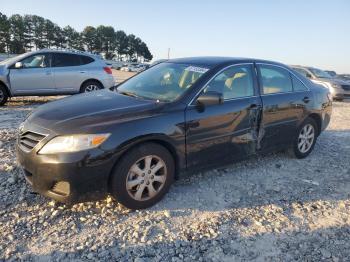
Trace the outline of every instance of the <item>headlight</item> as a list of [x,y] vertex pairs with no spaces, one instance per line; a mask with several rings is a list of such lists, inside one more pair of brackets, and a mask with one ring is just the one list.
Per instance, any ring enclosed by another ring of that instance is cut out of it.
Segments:
[[341,88],[341,86],[339,84],[333,83],[330,85],[334,88]]
[[89,134],[87,135],[80,135],[60,136],[56,137],[51,140],[40,149],[39,154],[49,154],[60,153],[75,152],[95,148],[101,145],[111,134]]

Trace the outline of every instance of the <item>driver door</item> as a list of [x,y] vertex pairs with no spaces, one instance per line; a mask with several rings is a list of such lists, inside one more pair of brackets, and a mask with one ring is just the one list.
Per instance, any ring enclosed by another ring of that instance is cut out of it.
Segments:
[[245,64],[243,65],[234,65],[224,70],[211,80],[202,91],[202,93],[213,91],[217,93],[221,93],[223,97],[223,103],[205,106],[200,110],[196,104],[196,99],[186,110],[186,137],[187,165],[190,169],[193,166],[213,166],[223,164],[242,157],[255,153],[257,138],[258,121],[261,110],[261,100],[257,93],[257,84],[252,64]]
[[56,89],[55,90],[55,86],[50,64],[51,60],[50,55],[46,53],[40,53],[24,58],[21,62],[23,67],[19,68],[11,67],[9,76],[10,78],[11,88],[14,94],[19,95],[21,94],[36,95],[54,93]]

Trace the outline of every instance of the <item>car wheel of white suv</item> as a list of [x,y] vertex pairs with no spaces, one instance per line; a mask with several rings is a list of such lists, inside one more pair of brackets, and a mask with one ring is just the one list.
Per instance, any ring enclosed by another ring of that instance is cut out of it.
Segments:
[[82,86],[81,89],[81,93],[84,93],[96,91],[102,89],[103,89],[103,87],[99,82],[95,81],[87,81],[89,82],[85,82]]
[[7,91],[4,86],[0,85],[0,106],[4,105],[7,101],[8,99],[8,95]]

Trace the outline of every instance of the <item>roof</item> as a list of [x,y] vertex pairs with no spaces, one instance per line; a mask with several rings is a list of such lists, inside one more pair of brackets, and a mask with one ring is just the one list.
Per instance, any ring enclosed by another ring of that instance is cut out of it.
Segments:
[[94,54],[89,52],[83,51],[72,49],[65,49],[57,48],[59,49],[44,48],[46,49],[42,49],[30,52],[28,53],[34,54],[34,53],[51,52],[60,52],[64,53],[79,54],[101,58],[101,56],[97,54]]
[[170,62],[176,63],[191,64],[192,64],[200,66],[213,67],[226,64],[243,63],[251,63],[255,62],[259,63],[268,63],[272,64],[281,65],[281,63],[270,61],[258,59],[249,58],[231,57],[223,57],[209,56],[206,56],[202,57],[196,57],[180,58],[167,60]]

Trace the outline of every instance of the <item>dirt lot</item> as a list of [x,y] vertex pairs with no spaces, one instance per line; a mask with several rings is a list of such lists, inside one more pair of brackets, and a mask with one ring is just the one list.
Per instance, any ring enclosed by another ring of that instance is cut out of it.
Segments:
[[19,98],[0,108],[0,260],[18,259],[39,261],[80,259],[87,260],[150,261],[234,261],[238,260],[279,261],[305,260],[310,261],[344,261],[350,258],[350,102],[335,102],[331,124],[319,138],[314,151],[309,157],[303,160],[292,159],[285,153],[273,154],[252,159],[235,164],[228,167],[197,174],[176,182],[162,202],[150,209],[136,212],[130,212],[109,199],[103,201],[81,204],[69,207],[55,203],[31,192],[27,186],[16,163],[14,148],[17,127],[29,111],[52,98],[37,98],[23,99]]
[[112,69],[113,75],[115,78],[117,83],[120,83],[124,81],[132,76],[136,74],[137,73],[131,72],[126,72],[118,70],[116,70]]

